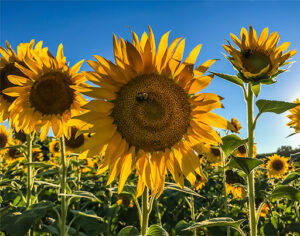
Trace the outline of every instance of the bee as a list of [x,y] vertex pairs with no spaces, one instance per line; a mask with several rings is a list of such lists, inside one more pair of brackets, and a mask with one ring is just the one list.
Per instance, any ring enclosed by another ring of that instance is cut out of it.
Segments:
[[141,102],[147,101],[147,100],[149,96],[147,93],[143,92],[144,93],[138,93],[136,97],[136,101]]
[[249,58],[253,53],[251,52],[253,51],[249,49],[243,52],[242,53],[244,57]]

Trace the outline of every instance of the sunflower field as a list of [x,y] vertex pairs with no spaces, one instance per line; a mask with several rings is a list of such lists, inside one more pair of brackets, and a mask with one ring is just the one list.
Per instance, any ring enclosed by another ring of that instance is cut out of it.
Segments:
[[[240,37],[230,34],[232,40],[223,45],[226,58],[236,71],[236,76],[213,71],[209,68],[218,60],[210,59],[199,65],[194,65],[202,45],[198,45],[184,57],[185,39],[179,38],[169,41],[169,31],[156,41],[151,27],[139,37],[133,30],[131,41],[113,35],[113,61],[96,54],[93,60],[87,60],[90,71],[80,71],[84,59],[70,66],[63,52],[63,44],[59,45],[56,55],[43,45],[43,41],[22,43],[14,50],[8,42],[0,48],[0,190],[0,235],[15,236],[59,235],[90,236],[110,235],[127,236],[144,236],[249,235],[253,236],[300,235],[300,149],[291,150],[282,156],[281,152],[258,156],[255,139],[256,122],[266,113],[280,114],[287,111],[292,136],[300,136],[300,99],[293,102],[259,99],[260,90],[277,82],[275,78],[289,69],[294,63],[290,60],[298,51],[288,49],[290,43],[286,42],[279,45],[279,34],[266,28],[258,36],[251,24],[248,30],[241,28]],[[210,85],[215,76],[227,81],[229,86],[239,86],[246,112],[248,137],[244,139],[239,136],[242,124],[235,118],[228,120],[213,111],[223,108],[222,97],[218,94],[201,91]]]

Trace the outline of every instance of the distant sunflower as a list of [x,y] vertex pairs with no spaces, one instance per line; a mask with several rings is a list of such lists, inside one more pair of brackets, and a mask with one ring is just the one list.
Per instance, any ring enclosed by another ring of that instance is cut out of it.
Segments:
[[13,137],[18,140],[22,143],[26,142],[27,138],[26,134],[21,130],[18,132],[14,131]]
[[[34,39],[29,43],[22,43],[18,45],[17,49],[17,53],[12,49],[11,45],[7,42],[6,43],[7,50],[0,45],[0,55],[1,53],[0,62],[0,123],[7,119],[9,115],[8,111],[9,107],[15,99],[15,98],[7,95],[3,93],[3,90],[15,86],[8,79],[8,75],[26,76],[17,66],[16,68],[15,62],[17,62],[21,65],[28,69],[28,68],[24,62],[24,60],[26,53],[30,57],[32,57],[33,50],[36,54],[37,53],[42,50],[42,46],[42,42],[39,42],[36,46],[34,50],[33,49]],[[48,50],[45,48],[44,50]]]
[[[240,157],[248,157],[248,147],[245,143],[244,145],[239,146],[232,154],[235,156]],[[257,149],[256,144],[254,144],[253,149],[253,156],[256,157],[257,153]]]
[[238,184],[240,185],[244,184],[244,182],[241,176],[231,170],[227,170],[226,173],[226,195],[229,195],[231,192],[234,198],[242,199],[245,198],[247,194],[246,193],[245,188],[241,186],[238,186]]
[[271,208],[274,206],[270,203],[271,204],[264,203],[264,204],[261,210],[260,215],[262,217],[266,218],[269,212],[270,208],[269,206],[271,206]]
[[[300,130],[300,105],[294,108],[289,111],[292,113],[286,116],[291,120],[287,125],[290,126],[290,127],[295,129],[295,132],[299,132]],[[295,103],[299,103],[300,104],[300,99],[295,99],[297,100],[293,102]]]
[[53,139],[49,144],[49,149],[50,153],[54,156],[52,157],[59,157],[61,154],[60,150],[60,146],[59,142],[55,139]]
[[43,161],[43,157],[44,157],[42,150],[39,148],[33,148],[32,151],[32,158],[34,162]]
[[278,72],[279,67],[284,65],[285,61],[297,53],[296,49],[284,53],[291,43],[286,42],[277,47],[278,42],[280,36],[275,32],[271,33],[268,37],[268,28],[264,29],[258,39],[255,31],[250,25],[249,30],[249,35],[245,28],[242,28],[240,35],[241,35],[241,40],[236,36],[234,34],[230,34],[233,41],[239,48],[239,50],[237,49],[228,42],[230,45],[223,45],[224,49],[229,53],[231,57],[227,57],[233,65],[240,73],[243,77],[254,82],[263,82],[267,79],[268,80]]
[[80,119],[94,126],[87,132],[96,133],[88,141],[87,148],[91,157],[105,149],[105,155],[98,173],[111,169],[107,185],[119,176],[119,193],[121,192],[128,177],[136,167],[139,178],[137,186],[137,196],[141,195],[146,185],[151,190],[153,194],[158,193],[157,197],[163,192],[166,170],[170,171],[175,181],[180,187],[184,187],[184,176],[196,190],[202,185],[197,179],[197,175],[206,180],[202,171],[200,161],[191,147],[201,142],[216,145],[222,141],[218,134],[211,126],[222,128],[232,128],[230,122],[210,111],[223,107],[220,101],[221,97],[211,93],[197,93],[211,82],[214,75],[202,76],[216,60],[209,60],[194,70],[193,67],[201,47],[201,44],[194,48],[183,63],[182,60],[185,41],[178,37],[168,47],[168,40],[169,32],[163,35],[156,51],[154,35],[149,26],[149,37],[145,32],[139,41],[138,36],[133,32],[133,44],[120,37],[120,41],[114,35],[113,44],[116,64],[100,56],[94,56],[98,61],[88,61],[88,64],[96,71],[86,73],[87,78],[92,82],[102,87],[86,87],[85,95],[96,98],[83,107],[90,111],[80,117]]
[[7,127],[3,125],[0,125],[0,155],[3,154],[4,154],[9,150],[5,147],[9,147],[12,143],[12,131],[11,131],[5,128]]
[[268,170],[267,174],[268,178],[272,178],[273,177],[278,179],[285,176],[289,168],[289,163],[288,165],[289,158],[280,156],[276,154],[273,155],[267,158],[269,159],[266,165],[267,170]]
[[[48,52],[41,55],[34,54],[32,59],[25,54],[24,61],[29,69],[16,62],[15,66],[28,77],[23,76],[9,75],[8,78],[12,83],[19,86],[5,89],[3,93],[10,96],[17,97],[10,107],[10,118],[13,120],[16,131],[23,130],[27,135],[35,130],[38,132],[42,129],[40,137],[42,141],[45,139],[51,126],[55,137],[60,138],[63,133],[66,137],[70,137],[70,130],[66,124],[69,119],[74,115],[80,114],[82,105],[86,103],[85,99],[80,94],[77,89],[85,79],[84,75],[78,72],[84,60],[77,63],[71,68],[67,65],[63,52],[63,47],[60,43],[56,58]],[[19,114],[22,110],[22,115]]]
[[196,152],[205,156],[203,157],[209,162],[211,166],[221,166],[222,164],[222,158],[220,148],[216,146],[203,143],[199,143],[201,144],[198,144],[193,147]]
[[[10,165],[11,164],[17,161],[20,162],[24,160],[25,160],[25,158],[21,151],[17,148],[15,147],[11,147],[13,148],[9,148],[7,152],[5,153],[4,157],[6,164]],[[14,145],[18,145],[19,143],[18,141],[14,142],[14,140],[12,144],[14,146]]]

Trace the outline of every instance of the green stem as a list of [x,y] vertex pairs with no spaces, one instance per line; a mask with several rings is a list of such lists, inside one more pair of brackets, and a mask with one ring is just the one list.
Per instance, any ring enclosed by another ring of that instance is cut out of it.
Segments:
[[161,215],[159,211],[158,205],[157,201],[158,203],[157,199],[154,199],[154,203],[155,207],[158,217],[158,222],[160,226],[162,226]]
[[67,190],[67,165],[65,153],[65,139],[63,135],[60,139],[61,160],[61,174],[60,187],[61,201],[61,214],[60,231],[60,235],[62,236],[66,236],[67,234],[66,230],[67,210],[68,210],[67,203],[66,192],[67,194],[66,188]]
[[[195,218],[195,214],[194,199],[192,195],[191,195],[190,199],[191,213],[192,222],[194,223],[196,222]],[[197,231],[195,228],[193,231],[193,236],[197,236]]]
[[141,232],[142,236],[145,236],[147,232],[148,228],[148,223],[150,211],[149,210],[148,198],[149,198],[148,188],[146,186],[142,195],[142,215]]
[[[255,170],[251,170],[253,171],[248,175],[247,174],[248,189],[249,209],[249,217],[250,235],[252,236],[256,236],[257,234],[256,216],[255,209],[255,181],[254,177],[255,173]],[[253,115],[253,93],[251,89],[251,85],[249,83],[248,88],[247,104],[248,124],[248,157],[253,157],[254,136]]]
[[[32,168],[31,164],[28,164],[27,167],[27,184],[26,201],[26,207],[28,208],[31,204],[31,192],[33,184],[33,177]],[[33,138],[34,134],[28,134],[27,137],[27,148],[28,152],[27,155],[27,159],[28,163],[32,163],[32,148]]]
[[[226,160],[225,156],[222,150],[220,150],[222,160],[223,174],[223,184],[224,198],[224,202],[226,214],[227,217],[228,215],[228,211],[229,213],[228,206],[228,201],[226,191],[226,169],[225,171]],[[230,236],[230,227],[227,227],[226,234],[228,236]]]

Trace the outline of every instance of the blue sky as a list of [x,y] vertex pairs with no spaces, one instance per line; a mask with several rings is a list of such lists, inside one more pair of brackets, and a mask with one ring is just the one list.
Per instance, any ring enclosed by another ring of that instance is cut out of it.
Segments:
[[[186,38],[186,48],[185,55],[199,43],[203,44],[201,51],[196,63],[198,65],[209,59],[221,59],[210,68],[214,71],[231,74],[235,73],[230,63],[224,58],[222,44],[228,39],[230,33],[239,34],[241,27],[247,27],[251,24],[259,34],[264,27],[269,27],[269,31],[278,31],[281,36],[280,42],[291,41],[290,49],[300,50],[300,1],[162,1],[70,1],[0,1],[1,19],[0,43],[5,46],[5,40],[9,41],[15,50],[19,43],[28,42],[32,39],[42,40],[54,55],[59,44],[63,42],[64,52],[71,65],[82,59],[92,60],[94,55],[100,55],[109,59],[113,60],[112,37],[113,33],[131,41],[131,33],[128,27],[132,28],[140,37],[150,24],[154,32],[157,42],[164,33],[171,30],[170,40],[181,36]],[[286,114],[278,115],[267,113],[258,120],[255,136],[259,153],[276,151],[280,145],[290,145],[295,147],[300,145],[300,135],[285,138],[294,131],[286,126],[287,121]],[[229,120],[234,117],[240,121],[243,127],[241,136],[246,138],[246,111],[241,89],[230,83],[216,77],[205,91],[216,93],[225,98],[223,102],[225,109],[215,111]],[[298,61],[292,66],[291,71],[277,77],[277,84],[263,87],[259,98],[287,101],[291,102],[300,97],[300,54],[296,54],[292,60]],[[89,66],[85,63],[81,70],[90,70]]]

